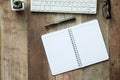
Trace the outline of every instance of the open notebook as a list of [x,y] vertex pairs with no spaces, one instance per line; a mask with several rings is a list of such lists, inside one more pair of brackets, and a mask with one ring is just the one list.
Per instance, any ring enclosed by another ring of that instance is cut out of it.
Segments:
[[47,56],[51,71],[53,75],[59,74],[65,72],[76,69],[91,65],[102,61],[108,60],[108,55],[104,42],[100,28],[97,20],[94,20],[81,24],[68,28],[54,32],[42,35],[41,37],[43,42],[44,48]]

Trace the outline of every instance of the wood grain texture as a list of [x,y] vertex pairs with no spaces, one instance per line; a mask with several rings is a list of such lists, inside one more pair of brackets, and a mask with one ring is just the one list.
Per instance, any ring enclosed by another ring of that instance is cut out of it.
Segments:
[[27,56],[27,22],[26,24],[27,20],[27,17],[25,12],[21,12],[19,13],[11,11],[10,2],[9,0],[0,0],[0,5],[1,21],[0,25],[1,29],[1,80],[28,80],[28,76],[26,75],[28,75]]
[[[43,47],[42,43],[41,38],[40,36],[45,33],[45,29],[44,25],[47,24],[47,19],[49,19],[48,21],[52,20],[51,19],[51,15],[49,13],[49,15],[46,13],[31,13],[30,10],[30,5],[28,5],[28,9],[27,7],[28,13],[28,24],[29,22],[28,27],[28,80],[49,80],[48,77],[49,76],[48,73],[48,65],[47,60]],[[27,3],[29,4],[31,2],[28,1]]]
[[[78,79],[82,80],[82,70],[78,69],[80,70],[76,70],[65,73],[59,75],[53,76],[52,77],[51,72],[49,72],[50,76],[49,74],[49,79],[52,80],[78,80]],[[46,33],[47,33],[59,30],[69,27],[81,22],[80,19],[81,21],[80,17],[79,15],[79,17],[76,21],[76,22],[61,24],[59,26],[59,24],[55,26],[48,26],[50,27],[46,29]],[[73,14],[54,14],[52,15],[53,17],[53,21],[52,22],[63,20],[73,16],[77,16]]]
[[1,5],[0,8],[0,80],[1,78],[1,19],[2,21],[1,16],[2,16],[1,13]]
[[41,34],[45,33],[45,28],[43,26],[45,23],[45,15],[43,14],[33,13],[29,13],[29,24],[30,22],[28,29],[28,61],[29,67],[28,65],[29,80],[48,80],[48,66],[47,59],[44,53],[45,53],[43,48],[40,36]]
[[118,0],[113,0],[115,1],[111,0],[112,12],[112,19],[109,27],[111,28],[109,28],[110,32],[110,37],[109,41],[110,45],[110,73],[109,71],[110,75],[110,80],[120,80],[120,15],[117,14],[120,14],[120,1]]
[[[120,18],[119,13],[120,15],[120,1],[118,0],[111,0],[112,10],[112,18],[111,20],[107,20],[103,18],[102,13],[102,0],[98,0],[98,10],[96,15],[75,14],[69,14],[49,13],[34,13],[30,12],[30,0],[26,0],[26,6],[25,11],[21,12],[15,12],[11,11],[10,6],[10,0],[0,0],[0,33],[1,53],[1,65],[0,63],[1,69],[1,80],[120,80],[120,29]],[[40,36],[43,34],[63,29],[81,23],[97,18],[99,20],[100,26],[105,42],[110,57],[109,61],[107,61],[87,67],[84,68],[71,71],[59,75],[53,76],[52,76],[48,63],[46,56]],[[71,23],[60,24],[46,28],[44,26],[49,23],[57,21],[71,17],[71,16],[75,16],[76,17],[76,21]]]
[[[109,80],[109,61],[107,61],[105,62],[100,63],[84,68],[83,69],[83,77],[84,79],[82,80]],[[109,25],[109,20],[104,19],[102,15],[102,7],[103,3],[102,5],[102,0],[98,0],[98,10],[97,15],[93,15],[89,16],[90,15],[86,16],[86,15],[82,18],[82,22],[90,20],[94,18],[96,19],[97,18],[99,22],[100,26],[103,36],[106,46],[106,47],[109,53],[109,39],[108,41],[109,35],[109,27],[108,23]]]

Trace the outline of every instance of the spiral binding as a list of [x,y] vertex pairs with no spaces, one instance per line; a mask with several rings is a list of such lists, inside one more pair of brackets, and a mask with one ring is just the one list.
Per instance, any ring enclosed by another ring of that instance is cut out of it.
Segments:
[[75,41],[72,30],[70,29],[68,29],[69,34],[72,44],[75,54],[77,60],[78,66],[82,66],[81,59],[78,51],[77,46],[75,42]]

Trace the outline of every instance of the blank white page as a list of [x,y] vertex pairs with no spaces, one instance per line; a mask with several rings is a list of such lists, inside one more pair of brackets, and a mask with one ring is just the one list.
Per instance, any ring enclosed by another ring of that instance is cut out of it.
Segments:
[[71,41],[69,35],[68,31],[65,29],[63,30],[62,30],[46,34],[42,36],[42,39],[43,43],[47,56],[51,71],[53,75],[54,75],[68,71],[75,69],[79,68],[78,67],[78,65],[75,55]]
[[72,30],[76,45],[77,45],[77,47],[81,60],[82,64],[82,68],[83,67],[96,63],[103,61],[108,59],[108,56],[106,48],[104,42],[100,28],[97,20],[95,20],[82,24],[78,25],[71,28]]

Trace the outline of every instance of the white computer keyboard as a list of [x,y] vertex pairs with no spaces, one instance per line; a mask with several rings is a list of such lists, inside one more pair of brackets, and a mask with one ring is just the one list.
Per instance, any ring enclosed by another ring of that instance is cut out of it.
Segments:
[[34,12],[51,12],[66,13],[75,13],[90,14],[96,14],[97,10],[96,12],[97,8],[97,0],[31,0],[31,11]]

